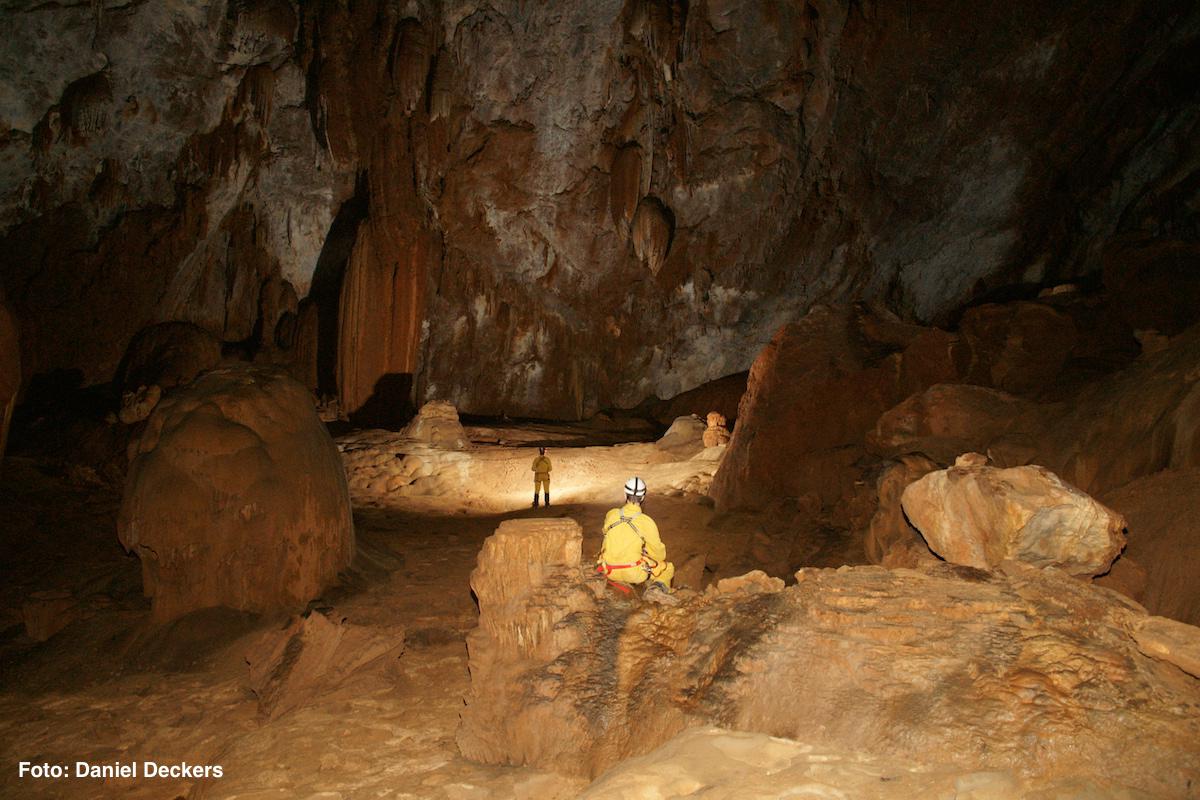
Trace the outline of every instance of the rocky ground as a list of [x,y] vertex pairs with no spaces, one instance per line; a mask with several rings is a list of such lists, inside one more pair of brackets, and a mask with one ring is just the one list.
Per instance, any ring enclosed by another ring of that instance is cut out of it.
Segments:
[[[367,458],[361,446],[346,455],[355,492],[358,553],[339,586],[313,605],[313,613],[394,637],[404,648],[321,685],[302,706],[266,719],[252,689],[245,657],[286,622],[228,612],[197,612],[165,627],[151,626],[149,602],[141,596],[138,560],[123,553],[115,538],[118,495],[88,475],[46,462],[11,457],[0,465],[0,516],[7,520],[0,543],[3,554],[0,732],[5,797],[343,797],[574,797],[586,782],[527,768],[482,766],[463,759],[453,741],[468,682],[465,636],[478,616],[467,581],[480,545],[505,518],[569,516],[589,530],[589,549],[599,547],[598,525],[634,464],[664,473],[687,471],[665,457],[652,466],[626,453],[658,458],[653,444],[552,451],[563,486],[571,485],[572,464],[587,469],[588,489],[562,492],[564,503],[533,511],[525,497],[528,479],[513,466],[512,503],[495,498],[487,511],[453,496],[407,498],[397,492],[372,493],[355,479],[354,457]],[[151,760],[161,763],[222,764],[221,780],[18,780],[19,761],[73,765],[78,759],[97,764]],[[707,526],[714,513],[697,495],[674,490],[675,497],[655,497],[651,506],[673,553],[719,552],[724,535]],[[528,464],[533,448],[483,447],[472,451],[481,464]],[[54,592],[38,605],[47,631],[65,622],[46,642],[33,641],[23,623],[32,598]],[[504,435],[519,440],[530,433],[514,430]]]
[[[352,566],[303,618],[267,618],[221,610],[198,611],[166,625],[154,625],[139,582],[139,563],[116,544],[117,495],[85,470],[17,457],[0,463],[0,516],[11,521],[0,536],[3,559],[0,720],[4,797],[254,798],[513,798],[737,796],[776,797],[785,785],[807,797],[1146,797],[1154,795],[1081,776],[1051,783],[1012,766],[989,772],[946,753],[888,754],[820,739],[820,726],[786,732],[790,739],[701,729],[683,733],[649,755],[616,765],[591,781],[588,764],[530,758],[531,766],[488,765],[463,758],[460,718],[472,688],[465,642],[481,617],[469,580],[484,542],[506,520],[567,518],[581,525],[584,561],[600,546],[599,524],[629,473],[643,474],[652,487],[649,507],[680,570],[677,584],[708,593],[681,592],[687,605],[755,603],[756,585],[718,580],[739,572],[770,539],[763,518],[717,513],[702,493],[721,454],[696,443],[699,427],[685,424],[657,443],[556,447],[555,441],[578,441],[578,430],[549,439],[555,465],[554,506],[528,508],[528,464],[546,431],[491,429],[486,437],[471,429],[462,448],[436,448],[402,433],[360,432],[339,438],[354,501],[357,550]],[[218,778],[39,780],[16,778],[19,761],[68,765],[82,759],[97,765],[153,760],[161,764],[222,765]],[[798,555],[814,566],[842,565],[854,549],[833,538]],[[1148,783],[1191,797],[1179,776],[1200,769],[1200,753]],[[800,603],[819,625],[847,611],[836,597],[826,603]],[[1174,688],[1193,680],[1164,661],[1152,668]],[[854,583],[842,570],[817,574],[814,585]],[[648,753],[653,744],[644,740],[619,749],[630,754]],[[832,686],[841,668],[831,661],[823,679]],[[721,642],[717,621],[703,641]],[[492,435],[520,446],[477,442]],[[872,566],[870,580],[891,574]],[[1159,712],[1131,710],[1129,719]]]

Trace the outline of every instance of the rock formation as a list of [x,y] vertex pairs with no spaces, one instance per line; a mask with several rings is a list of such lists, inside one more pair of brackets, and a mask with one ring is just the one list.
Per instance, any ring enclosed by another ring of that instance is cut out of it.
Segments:
[[1003,469],[987,466],[987,458],[977,454],[964,454],[951,469],[935,471],[913,482],[902,492],[903,513],[921,533],[933,551],[949,562],[989,570],[1013,558],[1042,567],[1054,566],[1073,575],[1090,577],[1107,571],[1125,544],[1125,519],[1063,481],[1043,467],[1029,466]]
[[[600,408],[671,396],[746,369],[777,330],[819,302],[879,299],[907,318],[949,321],[963,304],[1012,283],[1053,284],[1092,274],[1129,297],[1128,323],[1174,335],[1195,319],[1197,281],[1177,279],[1195,248],[1174,208],[1187,208],[1190,109],[1189,50],[1200,12],[1186,3],[1121,0],[1110,14],[1097,15],[1081,0],[1008,12],[957,5],[859,9],[844,6],[618,3],[434,2],[329,4],[200,0],[186,7],[150,3],[97,11],[88,5],[16,3],[4,13],[11,46],[0,66],[0,93],[6,100],[0,140],[0,241],[11,260],[3,278],[9,297],[35,334],[22,345],[31,372],[79,368],[88,384],[107,381],[132,336],[157,320],[188,321],[231,343],[276,335],[280,282],[317,305],[327,376],[350,415],[391,375],[407,381],[415,403],[444,397],[466,412],[584,418]],[[1061,358],[1061,347],[1029,347],[1038,332],[1060,328],[1045,309],[1025,309],[1002,336],[987,313],[964,324],[963,339],[982,343],[972,367],[1007,390],[1024,393]],[[487,363],[443,353],[489,353]]]
[[115,382],[123,393],[135,392],[144,387],[156,385],[162,390],[169,390],[192,381],[200,374],[217,366],[222,356],[221,340],[207,331],[187,322],[169,322],[151,326],[139,332],[132,340],[117,371]]
[[596,775],[626,757],[644,754],[689,726],[711,724],[799,739],[819,747],[857,750],[871,757],[923,761],[932,753],[948,753],[960,771],[1008,771],[1021,779],[1088,778],[1103,788],[1126,787],[1159,796],[1185,796],[1200,778],[1200,684],[1136,640],[1135,632],[1152,623],[1140,607],[1056,571],[1008,561],[995,573],[939,563],[919,570],[867,567],[801,571],[790,588],[751,576],[666,608],[619,596],[588,577],[580,558],[581,531],[571,520],[511,520],[483,545],[471,583],[480,607],[479,627],[467,637],[472,682],[457,739],[465,756],[491,763],[546,765]]
[[706,419],[706,427],[703,434],[703,443],[705,447],[712,447],[727,444],[731,436],[726,426],[726,417],[718,412],[708,412]]
[[8,434],[22,379],[22,375],[17,321],[11,310],[3,302],[3,297],[0,293],[0,458],[3,458],[6,448]]
[[1037,451],[1036,439],[1044,424],[1041,409],[1034,404],[991,388],[962,384],[939,384],[911,396],[879,417],[867,438],[868,446],[873,453],[888,458],[909,454],[921,454],[945,465],[953,464],[958,455],[968,452],[988,452],[996,463],[1011,466],[1027,463]]
[[1197,579],[1196,565],[1200,563],[1200,537],[1196,537],[1196,509],[1200,507],[1200,469],[1193,468],[1184,470],[1167,470],[1137,480],[1102,496],[1104,503],[1124,516],[1128,526],[1128,546],[1114,569],[1130,558],[1144,571],[1142,596],[1137,598],[1151,613],[1165,616],[1200,626],[1200,583]]
[[320,691],[327,691],[356,671],[379,659],[398,657],[404,648],[404,630],[393,627],[355,625],[340,617],[333,619],[316,611],[307,615],[291,619],[285,627],[265,634],[247,646],[246,659],[250,688],[257,700],[260,718],[273,719],[304,704]]
[[876,509],[871,519],[864,543],[865,554],[870,562],[891,567],[896,566],[914,567],[921,557],[931,557],[924,540],[905,515],[901,500],[904,491],[912,483],[938,468],[938,464],[923,456],[914,454],[901,457],[900,461],[889,466],[879,477],[876,488],[878,501]]
[[123,393],[121,407],[118,413],[119,420],[126,425],[131,425],[146,419],[157,405],[162,396],[162,389],[157,383],[149,386],[142,385],[136,391],[127,391]]
[[402,432],[402,436],[411,440],[428,444],[438,448],[462,450],[468,446],[468,440],[456,410],[452,404],[444,401],[435,401],[424,404],[415,417]]
[[658,448],[678,456],[687,457],[697,453],[709,445],[705,442],[706,432],[705,422],[695,415],[681,416],[673,421],[667,431],[656,443]]
[[1124,790],[1103,788],[1083,775],[1076,778],[1025,780],[1009,770],[968,771],[952,764],[953,754],[929,754],[947,763],[878,757],[853,750],[836,749],[762,734],[706,727],[686,730],[649,754],[620,763],[589,785],[580,800],[601,800],[618,797],[624,800],[659,800],[697,795],[709,800],[776,800],[787,797],[820,798],[853,798],[857,800],[927,800],[931,798],[986,798],[990,800],[1044,800],[1061,797],[1126,797]]
[[[902,400],[906,389],[900,376],[934,375],[942,370],[928,370],[929,351],[922,327],[902,324],[867,309],[848,307],[814,309],[800,321],[783,327],[754,363],[738,413],[738,421],[725,458],[714,481],[712,493],[719,508],[763,508],[772,498],[812,496],[819,506],[829,507],[848,500],[863,472],[858,465],[865,455],[866,435],[882,414]],[[918,370],[906,371],[905,363],[920,363]]]
[[250,611],[295,610],[320,594],[349,563],[355,548],[347,484],[338,451],[315,413],[311,395],[290,377],[263,368],[231,367],[213,370],[158,405],[133,453],[118,522],[121,543],[141,559],[145,593],[152,598],[154,619],[164,622],[196,609],[218,606]]

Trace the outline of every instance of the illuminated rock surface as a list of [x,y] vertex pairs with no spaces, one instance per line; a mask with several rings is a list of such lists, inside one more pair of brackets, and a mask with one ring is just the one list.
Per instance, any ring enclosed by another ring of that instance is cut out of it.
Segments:
[[[1189,45],[1198,23],[1190,5],[1123,0],[1102,16],[1082,1],[1009,11],[952,5],[858,9],[841,5],[632,2],[365,2],[347,5],[205,0],[189,4],[128,4],[113,8],[17,2],[3,11],[11,45],[0,65],[4,136],[0,141],[0,238],[12,261],[4,276],[10,299],[40,334],[24,346],[33,372],[80,368],[87,384],[108,380],[132,336],[156,321],[189,321],[227,342],[271,341],[279,323],[265,303],[283,282],[317,309],[324,353],[322,380],[354,415],[388,375],[412,381],[416,403],[444,398],[466,413],[584,419],[599,408],[669,397],[747,369],[778,329],[818,304],[870,298],[911,319],[944,321],[998,287],[1099,276],[1122,297],[1126,324],[1173,335],[1194,320],[1198,281],[1181,277],[1196,248],[1171,208],[1185,208],[1191,110]],[[962,338],[975,349],[971,368],[1008,392],[1035,392],[1068,346],[1044,337],[1079,325],[1042,308],[1001,311],[1017,321],[964,317]]]
[[1053,566],[1073,575],[1089,577],[1106,572],[1125,545],[1125,519],[1040,466],[1030,466],[1001,469],[985,465],[988,459],[978,454],[965,454],[950,468],[925,475],[904,488],[901,500],[905,516],[926,540],[931,550],[949,562],[989,570],[1012,558],[1043,567]]
[[619,797],[629,800],[666,800],[670,798],[702,797],[708,800],[774,800],[785,797],[810,798],[854,798],[858,800],[924,800],[928,798],[986,798],[990,800],[1048,800],[1061,797],[1109,798],[1127,800],[1148,795],[1124,789],[1101,788],[1089,779],[1024,781],[1009,771],[964,771],[951,765],[930,765],[902,759],[891,759],[754,733],[707,728],[686,730],[647,755],[628,760],[602,775],[580,796],[585,800]]
[[1026,780],[1081,779],[1168,796],[1185,796],[1198,777],[1200,685],[1193,677],[1143,653],[1133,635],[1148,618],[1141,608],[1053,571],[1010,562],[995,574],[949,565],[891,571],[875,567],[801,571],[792,587],[745,584],[684,596],[680,607],[665,608],[620,595],[585,576],[578,529],[572,521],[507,522],[485,543],[471,582],[480,606],[480,627],[468,637],[472,682],[457,741],[465,756],[493,763],[543,765],[596,775],[626,757],[647,753],[685,728],[711,722],[880,757],[922,761],[930,753],[952,753],[955,766],[964,772],[1002,770]]
[[334,444],[317,418],[310,394],[292,379],[276,372],[249,367],[214,370],[157,407],[138,443],[126,483],[119,523],[120,542],[141,559],[145,593],[152,598],[155,619],[166,621],[193,610],[214,606],[253,611],[300,608],[330,584],[353,557],[354,540],[346,478]]

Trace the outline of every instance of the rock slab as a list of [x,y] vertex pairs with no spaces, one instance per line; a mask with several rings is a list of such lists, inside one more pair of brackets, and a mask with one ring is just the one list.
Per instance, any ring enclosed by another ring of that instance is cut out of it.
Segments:
[[670,609],[621,596],[588,579],[581,566],[579,529],[569,520],[507,521],[484,546],[471,582],[480,606],[480,626],[467,637],[472,685],[456,740],[465,756],[488,763],[537,765],[595,776],[624,759],[643,755],[689,727],[713,724],[883,757],[929,762],[931,753],[953,753],[954,766],[964,772],[1005,771],[1032,781],[1085,778],[1100,787],[1127,786],[1154,796],[1185,796],[1200,780],[1200,681],[1141,652],[1131,633],[1146,616],[1141,607],[1056,571],[1008,561],[995,574],[941,562],[919,570],[867,567],[800,571],[793,587],[746,580],[726,592],[715,586]]
[[338,450],[317,415],[309,392],[295,380],[277,371],[251,367],[212,370],[157,406],[134,450],[118,521],[121,544],[141,558],[145,593],[152,598],[154,619],[164,622],[196,609],[219,606],[256,612],[298,609],[332,583],[354,555],[354,537],[347,483]]

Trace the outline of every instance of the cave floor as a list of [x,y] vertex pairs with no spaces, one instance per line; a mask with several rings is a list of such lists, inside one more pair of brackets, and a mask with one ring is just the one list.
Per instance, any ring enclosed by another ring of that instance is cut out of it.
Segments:
[[[357,557],[341,583],[316,604],[356,625],[405,633],[403,655],[374,661],[290,711],[266,721],[250,688],[244,656],[261,636],[284,622],[214,609],[195,613],[166,626],[151,626],[148,601],[140,595],[140,564],[120,549],[114,532],[119,496],[84,471],[12,457],[0,464],[0,517],[11,521],[0,536],[5,581],[0,592],[0,745],[5,771],[2,795],[14,797],[397,798],[573,797],[583,783],[527,768],[494,767],[467,762],[458,753],[453,738],[469,679],[464,638],[477,619],[468,581],[479,547],[504,518],[569,515],[583,525],[585,558],[598,550],[602,516],[613,503],[585,502],[487,513],[459,508],[438,509],[437,498],[380,499],[370,507],[356,500]],[[712,524],[713,511],[700,495],[680,493],[653,499],[648,509],[659,523],[673,559],[697,553],[728,562],[751,532]],[[20,762],[62,764],[73,774],[78,760],[98,765],[152,761],[162,764],[222,765],[221,779],[17,779]],[[48,592],[70,597],[69,623],[45,642],[35,642],[26,634],[22,609]],[[524,462],[528,447],[513,456]]]

